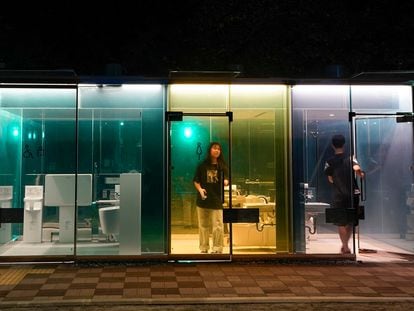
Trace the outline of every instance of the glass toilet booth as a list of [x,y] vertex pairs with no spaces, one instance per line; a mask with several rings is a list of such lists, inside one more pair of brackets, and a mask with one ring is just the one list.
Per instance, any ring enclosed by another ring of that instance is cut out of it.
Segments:
[[[75,204],[76,140],[76,85],[27,85],[17,86],[0,88],[0,119],[2,152],[0,152],[0,192],[2,208],[11,208],[13,217],[9,219],[10,223],[2,224],[0,232],[0,250],[1,256],[19,256],[23,257],[54,256],[63,256],[72,255],[74,243]],[[55,186],[53,179],[56,174],[63,174],[68,177],[65,181],[66,190],[64,198]],[[58,234],[64,242],[58,244],[53,242],[59,239]]]
[[96,84],[79,84],[79,173],[92,175],[92,205],[88,208],[79,208],[78,233],[86,226],[91,227],[91,235],[78,234],[77,247],[77,254],[79,258],[118,256],[133,256],[165,254],[165,236],[164,187],[164,130],[163,126],[165,89],[163,85],[155,83],[143,84]]
[[0,205],[9,213],[7,223],[2,223],[0,230],[0,257],[50,258],[97,257],[106,258],[111,255],[165,254],[165,242],[164,179],[164,130],[163,126],[165,95],[165,88],[160,84],[104,85],[98,83],[78,85],[27,85],[0,88],[0,132],[2,148],[6,152],[0,152]]
[[[325,210],[331,207],[331,187],[324,172],[325,163],[334,153],[331,144],[331,137],[336,134],[342,134],[346,139],[345,152],[350,156],[351,148],[351,131],[349,119],[349,85],[295,85],[292,89],[292,136],[293,202],[293,218],[295,249],[295,253],[318,254],[336,254],[340,253],[341,246],[336,226],[326,221]],[[350,242],[349,247],[353,250],[353,237]]]
[[412,86],[378,85],[369,86],[351,86],[351,99],[354,151],[357,158],[366,175],[364,182],[363,193],[364,219],[360,221],[356,236],[357,250],[361,258],[372,256],[396,256],[413,255],[414,226],[412,214],[414,193],[413,164],[413,115]]
[[169,209],[170,233],[170,254],[182,256],[200,254],[199,239],[199,230],[196,201],[196,192],[193,182],[196,166],[206,158],[209,142],[218,141],[222,146],[226,161],[230,166],[231,186],[224,188],[223,211],[225,215],[231,210],[258,210],[256,220],[241,221],[233,220],[224,224],[224,243],[223,256],[242,254],[265,254],[288,253],[291,247],[289,236],[289,218],[287,188],[288,183],[287,130],[287,87],[278,85],[246,84],[229,85],[225,84],[172,84],[169,88],[169,111],[172,120],[175,112],[182,113],[182,120],[169,122],[168,144],[170,149],[169,161],[170,187]]
[[[413,118],[412,87],[389,85],[299,85],[291,86],[259,83],[181,83],[166,85],[159,83],[32,85],[1,86],[0,91],[0,142],[1,148],[0,157],[0,208],[8,213],[7,220],[0,224],[0,256],[30,258],[113,258],[125,256],[169,256],[183,259],[202,256],[213,260],[217,254],[201,253],[199,243],[199,223],[193,179],[197,165],[205,159],[210,141],[219,141],[229,170],[230,185],[223,188],[223,214],[231,215],[227,210],[252,212],[249,219],[227,218],[223,228],[223,251],[220,258],[227,259],[234,255],[325,254],[341,254],[337,226],[326,218],[326,210],[331,207],[331,188],[324,171],[326,160],[334,154],[331,144],[332,135],[341,133],[345,136],[347,156],[354,155],[365,172],[365,180],[356,180],[362,192],[363,214],[350,241],[353,256],[374,256],[378,254],[391,254],[413,255],[412,245],[414,238]],[[172,119],[181,115],[180,121]]]
[[349,244],[354,254],[362,258],[384,253],[388,256],[392,253],[399,254],[412,253],[412,233],[411,206],[413,175],[411,170],[413,159],[412,92],[411,86],[373,85],[297,85],[292,87],[292,106],[293,190],[293,209],[295,252],[311,254],[340,253],[341,247],[337,226],[328,220],[326,212],[331,206],[331,188],[324,171],[326,160],[333,155],[331,139],[334,134],[343,134],[346,140],[345,147],[346,154],[355,156],[365,174],[365,179],[356,178],[361,192],[358,225],[354,227],[354,233]]

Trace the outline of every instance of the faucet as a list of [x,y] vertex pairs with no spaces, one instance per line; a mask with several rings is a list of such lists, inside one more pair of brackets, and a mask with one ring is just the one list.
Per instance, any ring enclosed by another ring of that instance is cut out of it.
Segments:
[[312,192],[309,192],[309,187],[308,183],[300,183],[301,192],[301,196],[303,197],[305,203],[309,202],[312,198],[313,200],[313,196]]
[[268,204],[268,201],[266,197],[264,196],[258,196],[258,198],[263,199],[266,204]]
[[305,196],[305,202],[308,202],[313,199],[313,194],[311,193],[306,193]]

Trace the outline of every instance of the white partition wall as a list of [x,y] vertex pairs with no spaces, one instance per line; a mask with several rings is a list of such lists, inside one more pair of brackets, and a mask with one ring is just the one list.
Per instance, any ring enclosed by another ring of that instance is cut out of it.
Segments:
[[120,175],[120,189],[122,189],[122,194],[120,197],[120,216],[119,255],[137,255],[141,254],[141,173],[126,173]]
[[[13,186],[0,186],[0,208],[11,208],[12,206],[13,192]],[[9,223],[1,223],[0,226],[0,244],[8,243],[11,239],[11,224]]]
[[[45,206],[59,206],[59,243],[74,243],[74,237],[75,197],[75,174],[49,174],[45,176]],[[77,206],[90,206],[92,203],[92,174],[77,174]]]

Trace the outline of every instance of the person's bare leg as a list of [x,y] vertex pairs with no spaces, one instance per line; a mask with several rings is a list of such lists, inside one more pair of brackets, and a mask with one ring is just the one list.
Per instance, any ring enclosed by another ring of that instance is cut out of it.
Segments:
[[353,226],[349,224],[349,225],[346,226],[347,230],[347,237],[346,235],[347,241],[347,246],[348,244],[348,243],[352,235],[353,231]]
[[345,226],[338,226],[338,232],[342,243],[341,252],[344,253],[350,253],[350,250],[348,244],[350,238],[352,234],[352,227],[351,225],[347,225]]

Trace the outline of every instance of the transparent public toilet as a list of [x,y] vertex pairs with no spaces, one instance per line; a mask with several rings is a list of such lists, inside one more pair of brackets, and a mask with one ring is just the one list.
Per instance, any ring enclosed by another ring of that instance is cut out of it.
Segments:
[[165,246],[164,173],[164,129],[163,125],[165,96],[165,86],[158,82],[130,85],[126,84],[80,83],[76,80],[73,84],[41,83],[6,85],[0,88],[1,126],[1,136],[2,150],[0,158],[1,175],[0,194],[2,209],[0,256],[20,260],[46,260],[82,258],[108,256],[135,256],[143,254],[165,254]]
[[[412,97],[412,85],[325,84],[285,84],[264,79],[247,81],[242,79],[210,82],[151,80],[126,78],[108,79],[73,77],[64,82],[50,77],[47,81],[5,82],[0,85],[0,261],[103,260],[229,260],[240,258],[342,258],[353,258],[367,254],[395,253],[412,254],[414,228],[413,211],[414,207]],[[324,172],[325,161],[332,155],[331,136],[341,132],[346,138],[346,151],[355,156],[366,174],[365,180],[357,180],[362,192],[363,217],[355,228],[351,240],[352,255],[340,255],[340,243],[336,225],[326,217],[326,210],[331,208],[331,187]],[[206,158],[207,147],[212,140],[219,142],[229,170],[230,186],[223,188],[224,248],[221,254],[200,254],[196,196],[193,179],[197,165]]]
[[[224,227],[224,250],[220,257],[227,258],[233,255],[286,254],[291,252],[291,244],[289,231],[288,176],[288,124],[288,87],[284,85],[268,84],[205,84],[177,83],[169,85],[168,110],[167,114],[168,130],[168,178],[170,203],[170,253],[175,257],[186,258],[190,255],[200,254],[199,246],[197,209],[193,179],[197,165],[206,159],[210,142],[219,142],[230,172],[230,183],[224,191],[223,198],[224,219],[228,219]],[[241,214],[255,210],[256,214],[251,220]]]
[[[73,238],[75,202],[72,190],[75,184],[74,175],[76,171],[76,144],[77,86],[75,82],[58,85],[59,84],[19,85],[6,85],[0,89],[0,103],[1,115],[0,119],[1,135],[0,169],[1,173],[0,190],[2,213],[0,236],[0,253],[2,257],[27,256],[45,256],[56,255],[61,256],[72,255],[74,248]],[[45,192],[46,175],[48,183],[54,174],[65,174],[70,177],[67,196],[72,199],[59,207],[56,203],[56,191]],[[59,226],[59,218],[60,208],[65,209],[66,218],[62,220],[66,225],[63,235],[72,238],[63,246],[55,246],[48,242],[53,239],[53,227]]]
[[332,254],[341,252],[337,226],[327,217],[326,208],[330,208],[331,196],[331,187],[324,172],[325,163],[333,154],[331,143],[332,135],[341,134],[346,137],[345,152],[348,156],[354,155],[365,174],[365,179],[356,178],[361,193],[359,206],[358,223],[354,228],[350,246],[353,253],[365,259],[374,254],[413,254],[412,221],[413,173],[412,166],[413,162],[412,85],[366,85],[296,85],[292,87],[292,124],[293,220],[295,252],[310,254]]
[[[77,256],[138,256],[142,254],[163,254],[165,247],[165,235],[164,186],[164,132],[163,128],[165,88],[161,83],[149,82],[145,84],[79,84],[78,130],[79,174],[90,174],[92,178],[92,208],[78,208],[78,219],[92,225],[92,235],[83,239],[78,233]],[[78,232],[81,227],[81,222],[78,223]]]

